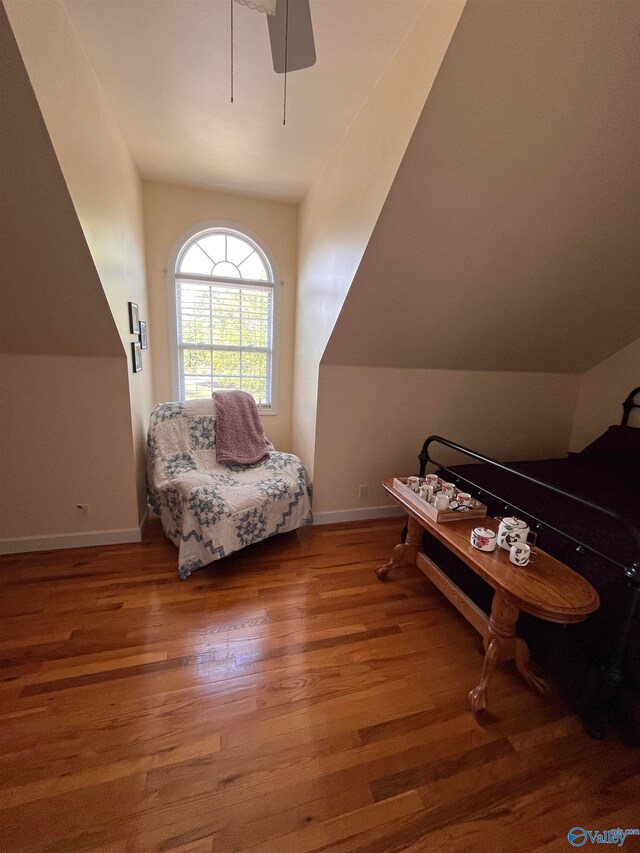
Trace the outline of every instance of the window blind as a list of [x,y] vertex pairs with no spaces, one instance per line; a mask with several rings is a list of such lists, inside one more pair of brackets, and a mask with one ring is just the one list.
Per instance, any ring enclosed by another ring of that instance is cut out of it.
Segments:
[[180,398],[186,400],[210,397],[215,390],[237,389],[251,392],[259,406],[270,407],[272,402],[271,378],[273,323],[273,283],[253,284],[240,281],[215,281],[176,276],[176,295]]

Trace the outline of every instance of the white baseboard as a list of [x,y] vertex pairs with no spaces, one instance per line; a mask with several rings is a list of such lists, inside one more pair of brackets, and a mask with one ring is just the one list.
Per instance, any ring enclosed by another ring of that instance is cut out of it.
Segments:
[[323,512],[314,512],[314,525],[322,525],[352,521],[361,521],[383,518],[399,517],[407,514],[401,507],[394,505],[384,505],[382,506],[369,507]]
[[146,513],[139,527],[135,528],[80,532],[42,536],[33,536],[18,538],[11,538],[0,539],[0,555],[34,552],[49,550],[70,549],[104,545],[123,544],[140,542],[142,538],[142,530],[146,520]]

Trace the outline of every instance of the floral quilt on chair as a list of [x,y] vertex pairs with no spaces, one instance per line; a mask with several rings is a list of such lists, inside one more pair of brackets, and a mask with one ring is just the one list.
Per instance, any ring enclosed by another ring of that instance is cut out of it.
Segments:
[[269,457],[253,465],[220,465],[216,460],[215,443],[216,429],[215,402],[211,399],[193,401],[164,403],[156,406],[151,413],[147,445],[148,499],[153,510],[160,516],[165,534],[179,549],[178,575],[184,580],[195,570],[246,546],[281,532],[312,524],[311,486],[305,467],[297,456],[271,449]]

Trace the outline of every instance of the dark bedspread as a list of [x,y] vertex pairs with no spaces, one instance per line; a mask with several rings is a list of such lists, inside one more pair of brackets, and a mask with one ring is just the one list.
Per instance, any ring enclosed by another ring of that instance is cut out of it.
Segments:
[[[529,643],[533,657],[543,665],[578,711],[584,710],[597,678],[598,671],[609,652],[623,612],[625,598],[630,591],[621,568],[591,552],[577,553],[575,544],[548,529],[543,529],[536,544],[587,578],[601,595],[601,608],[584,622],[571,626],[556,625],[522,614],[519,621],[519,632]],[[493,517],[511,514],[527,518],[526,511],[561,528],[580,540],[626,565],[630,565],[636,555],[632,536],[617,522],[580,506],[569,500],[485,464],[454,466],[455,473],[509,501],[509,512],[505,511],[505,502],[483,497]],[[566,459],[510,463],[512,467],[600,504],[605,504],[640,528],[640,478],[636,467],[575,455]],[[624,681],[613,703],[613,720],[626,738],[640,741],[640,620],[636,618],[624,663]],[[488,585],[430,535],[425,533],[425,550],[468,595],[488,613],[493,592]]]

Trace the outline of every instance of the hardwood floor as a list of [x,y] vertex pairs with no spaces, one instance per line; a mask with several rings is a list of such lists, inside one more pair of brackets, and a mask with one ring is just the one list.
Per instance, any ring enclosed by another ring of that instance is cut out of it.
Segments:
[[415,568],[400,568],[385,585],[374,574],[398,540],[401,523],[396,520],[306,529],[263,542],[180,582],[176,570],[176,552],[153,520],[143,543],[0,558],[0,850],[5,851],[232,851],[424,851],[569,849],[566,832],[576,824],[589,829],[640,827],[640,754],[610,736],[604,743],[591,741],[554,691],[542,699],[529,691],[509,663],[499,668],[491,685],[490,710],[475,717],[467,707],[467,693],[479,680],[483,651],[476,633]]

